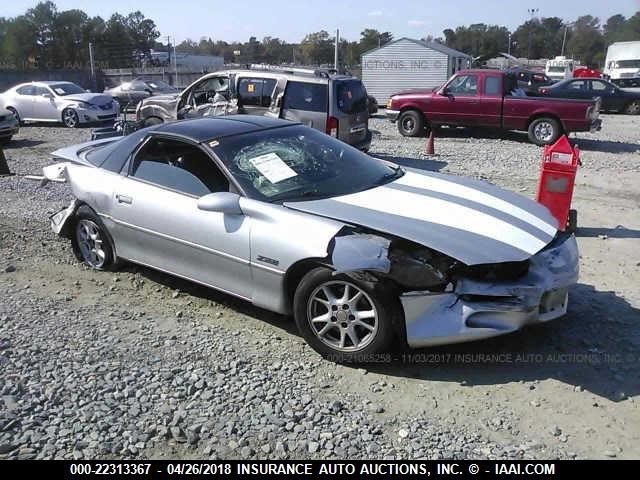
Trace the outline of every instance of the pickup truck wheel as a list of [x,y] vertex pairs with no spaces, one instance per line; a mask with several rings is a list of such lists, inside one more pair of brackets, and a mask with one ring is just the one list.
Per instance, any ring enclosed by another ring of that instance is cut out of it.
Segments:
[[414,110],[408,110],[401,113],[398,119],[398,129],[402,136],[416,137],[424,134],[424,118],[420,113]]
[[561,133],[560,126],[556,119],[545,117],[534,119],[530,124],[528,130],[528,136],[531,142],[540,146],[552,144],[558,139]]
[[636,100],[627,105],[625,109],[625,113],[632,115],[636,115],[640,114],[640,101]]

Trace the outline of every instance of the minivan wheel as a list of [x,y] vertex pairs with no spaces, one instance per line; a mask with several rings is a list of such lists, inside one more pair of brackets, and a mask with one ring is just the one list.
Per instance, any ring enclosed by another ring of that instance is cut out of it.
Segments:
[[540,146],[552,144],[561,136],[561,130],[558,121],[552,118],[542,117],[532,121],[528,129],[528,136],[531,142]]
[[367,361],[370,356],[388,351],[395,336],[393,324],[394,316],[400,313],[397,299],[394,301],[389,294],[375,284],[361,281],[343,274],[335,275],[329,268],[319,267],[307,273],[297,287],[294,297],[294,317],[300,333],[314,350],[327,359],[340,363],[362,363]]
[[414,110],[408,110],[401,113],[397,122],[399,131],[403,136],[414,137],[423,135],[425,130],[424,119],[421,113]]

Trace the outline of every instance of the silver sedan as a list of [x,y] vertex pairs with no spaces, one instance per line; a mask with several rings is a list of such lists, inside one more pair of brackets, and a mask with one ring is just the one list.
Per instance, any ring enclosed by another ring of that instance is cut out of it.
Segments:
[[12,112],[8,110],[4,110],[0,109],[0,143],[6,143],[10,141],[13,135],[17,134],[19,130],[19,124],[18,120]]
[[15,86],[0,95],[0,105],[11,111],[20,122],[28,121],[45,122],[62,122],[66,127],[74,128],[84,123],[95,123],[115,120],[120,112],[119,104],[111,96],[87,92],[76,84],[70,82],[54,81],[44,81],[27,83]]
[[107,139],[54,151],[53,155],[61,162],[44,168],[43,180],[68,181],[75,197],[72,204],[52,217],[53,231],[68,236],[79,259],[96,270],[112,269],[122,260],[139,263],[225,292],[277,313],[292,314],[302,335],[317,352],[336,361],[366,361],[398,344],[414,347],[483,339],[563,316],[568,306],[568,289],[578,279],[578,252],[574,236],[562,232],[546,208],[522,196],[479,181],[404,168],[369,156],[333,138],[302,125],[264,117],[242,116],[179,121],[147,128],[116,140]]

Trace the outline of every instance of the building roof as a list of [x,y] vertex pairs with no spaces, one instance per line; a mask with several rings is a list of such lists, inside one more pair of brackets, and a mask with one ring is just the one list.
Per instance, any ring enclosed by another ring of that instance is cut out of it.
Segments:
[[426,42],[421,40],[417,40],[406,37],[403,37],[392,41],[380,47],[378,47],[363,53],[362,56],[364,56],[403,40],[409,41],[429,49],[435,50],[452,57],[464,57],[472,60],[472,56],[456,50],[446,46],[437,42]]

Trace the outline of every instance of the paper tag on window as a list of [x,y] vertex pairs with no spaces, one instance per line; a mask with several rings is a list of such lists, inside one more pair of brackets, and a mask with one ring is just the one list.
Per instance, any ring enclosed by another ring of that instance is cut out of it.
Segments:
[[61,88],[56,88],[54,89],[56,93],[60,95],[64,95],[65,91]]
[[248,93],[252,93],[255,91],[255,87],[254,84],[249,84],[248,83],[247,88]]
[[270,182],[274,184],[293,177],[297,176],[297,173],[288,166],[277,154],[273,152],[249,159],[250,161],[257,170]]

